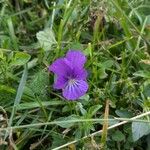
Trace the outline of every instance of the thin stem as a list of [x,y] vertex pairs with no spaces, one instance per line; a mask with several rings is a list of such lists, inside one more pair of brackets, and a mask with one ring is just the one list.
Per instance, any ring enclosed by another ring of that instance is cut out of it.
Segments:
[[[4,128],[0,128],[0,131],[7,130],[7,131],[11,129],[13,130],[16,129],[28,128],[32,128],[38,126],[51,125],[65,123],[72,123],[85,122],[89,122],[102,123],[107,120],[108,121],[115,121],[113,120],[123,121],[121,122],[109,127],[108,129],[114,127],[112,126],[117,126],[118,124],[120,125],[130,122],[134,121],[135,122],[141,122],[150,123],[149,121],[145,120],[139,120],[139,118],[141,118],[145,116],[150,115],[150,111],[148,112],[147,112],[132,118],[122,118],[106,119],[76,119],[72,120],[60,121],[56,121],[41,123],[30,124],[17,126],[8,127]],[[100,132],[98,131],[94,133],[96,133],[96,134]]]
[[[62,148],[66,147],[71,144],[77,143],[79,141],[87,138],[92,137],[96,135],[100,135],[101,134],[103,130],[101,130],[96,132],[95,132],[87,136],[84,136],[83,138],[75,140],[60,146],[53,149],[51,150],[58,150]],[[129,119],[127,120],[129,121],[125,120],[127,121],[123,121],[121,122],[116,124],[109,127],[108,126],[108,130],[112,129],[127,123],[132,121],[136,121],[134,120],[141,118],[145,116],[150,115],[150,111],[142,114]]]

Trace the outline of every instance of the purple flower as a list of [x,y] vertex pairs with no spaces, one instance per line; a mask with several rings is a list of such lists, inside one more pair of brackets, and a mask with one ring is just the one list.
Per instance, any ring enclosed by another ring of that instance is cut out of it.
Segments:
[[56,60],[49,66],[49,70],[53,72],[56,76],[56,79],[53,86],[56,89],[62,89],[63,95],[66,99],[71,100],[75,100],[82,96],[86,93],[88,89],[88,85],[86,81],[87,73],[88,72],[84,69],[84,65],[86,61],[86,57],[85,56],[81,51],[69,50],[66,55],[66,57],[60,58]]

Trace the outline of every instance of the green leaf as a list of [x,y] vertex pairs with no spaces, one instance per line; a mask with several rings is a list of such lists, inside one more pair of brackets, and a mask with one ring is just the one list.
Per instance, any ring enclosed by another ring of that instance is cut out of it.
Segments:
[[101,69],[100,67],[99,74],[100,79],[103,79],[107,77],[107,73],[105,72],[105,68],[102,67]]
[[120,142],[124,140],[125,138],[124,134],[120,131],[119,130],[115,131],[116,132],[112,135],[112,139],[115,141]]
[[82,104],[83,103],[77,102],[76,109],[77,107],[77,112],[78,110],[79,109],[82,115],[85,115],[87,112],[84,108]]
[[51,50],[52,45],[57,43],[55,39],[55,36],[52,30],[48,28],[43,31],[39,31],[36,35],[37,38],[39,42],[41,47],[46,51]]
[[112,67],[114,63],[112,60],[107,60],[107,61],[100,63],[94,63],[94,66],[95,64],[98,68],[99,66],[99,75],[100,79],[103,79],[107,77],[107,75],[106,70]]
[[62,134],[54,132],[52,132],[51,135],[53,139],[52,141],[52,145],[51,149],[53,149],[68,142],[68,138],[67,140],[65,135],[65,137],[62,136]]
[[140,122],[133,122],[132,125],[132,133],[133,141],[137,141],[138,140],[145,135],[148,135],[150,132],[150,123]]
[[[17,110],[23,110],[30,109],[39,108],[40,106],[38,102],[28,102],[26,103],[22,103],[17,105]],[[63,101],[52,100],[50,101],[41,101],[42,106],[48,107],[49,106],[58,106],[67,104]]]
[[23,52],[17,52],[15,55],[13,60],[11,64],[13,66],[18,66],[26,64],[30,59],[32,57],[28,54]]
[[9,34],[11,38],[13,48],[16,50],[18,50],[19,49],[17,36],[15,34],[14,24],[12,23],[14,23],[11,17],[9,19],[8,17],[7,23],[9,31]]
[[[75,122],[70,122],[69,124],[68,122],[65,122],[66,121],[76,120],[79,119],[79,117],[75,115],[72,115],[67,117],[62,117],[57,119],[57,120],[54,121],[61,121],[61,123],[55,123],[61,127],[63,128],[69,128],[75,125]],[[64,121],[64,122],[63,122]]]
[[3,53],[0,48],[0,59],[3,59]]
[[136,72],[132,75],[145,78],[149,78],[150,80],[150,72],[146,71],[142,71],[142,70]]
[[43,92],[45,92],[46,85],[48,85],[48,81],[49,81],[48,77],[48,73],[43,71],[40,71],[36,73],[33,77],[33,79],[30,84],[29,87],[34,93],[35,94],[40,94],[38,95],[43,94]]
[[129,118],[133,117],[132,113],[129,111],[125,109],[121,110],[116,110],[115,112],[119,117],[124,118]]
[[106,70],[112,67],[114,63],[112,60],[109,60],[105,61],[101,63],[94,63],[94,65],[96,65],[98,67],[106,69]]
[[102,105],[96,105],[91,107],[90,107],[87,114],[89,118],[90,118],[95,115],[100,108],[102,108]]
[[82,44],[78,42],[73,42],[72,44],[71,42],[70,49],[76,49],[80,50],[84,49]]
[[88,105],[90,100],[90,96],[87,94],[85,94],[85,95],[79,98],[79,99],[83,105]]
[[15,89],[11,87],[6,85],[1,85],[0,83],[0,92],[3,91],[4,92],[13,93],[13,94],[17,91]]
[[143,92],[144,96],[148,98],[149,96],[150,98],[150,80],[146,80],[142,86],[143,86]]
[[102,64],[105,69],[111,68],[113,66],[114,62],[112,60],[108,60],[104,62],[102,63],[104,64]]
[[19,105],[20,102],[22,97],[23,93],[27,78],[28,68],[27,70],[27,65],[25,65],[24,71],[21,78],[18,89],[17,88],[17,93],[15,98],[14,103],[11,114],[8,125],[10,127],[12,125],[14,116],[17,110],[17,107],[15,106]]

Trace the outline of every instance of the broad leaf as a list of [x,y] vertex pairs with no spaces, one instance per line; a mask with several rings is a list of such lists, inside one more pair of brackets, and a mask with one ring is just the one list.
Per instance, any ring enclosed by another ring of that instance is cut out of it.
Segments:
[[115,141],[120,142],[124,140],[125,138],[124,134],[120,131],[118,129],[117,132],[116,130],[112,136],[112,139]]
[[36,35],[37,38],[39,42],[41,47],[46,51],[51,50],[52,45],[55,44],[56,44],[55,36],[52,30],[48,28],[48,29],[43,30],[45,31],[39,31]]
[[11,64],[13,66],[18,66],[26,64],[30,59],[32,57],[28,54],[23,52],[17,52],[15,55],[13,60]]
[[149,123],[141,122],[133,122],[132,125],[132,136],[134,141],[136,141],[142,137],[142,136],[147,135],[150,133],[150,124]]

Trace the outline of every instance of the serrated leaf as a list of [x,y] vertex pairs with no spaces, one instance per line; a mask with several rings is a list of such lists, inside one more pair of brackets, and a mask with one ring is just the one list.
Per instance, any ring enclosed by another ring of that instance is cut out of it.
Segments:
[[13,60],[11,64],[13,66],[18,66],[26,64],[30,59],[32,57],[28,54],[23,52],[17,52],[15,55]]
[[140,122],[133,122],[132,125],[132,133],[133,141],[137,141],[138,140],[145,135],[148,135],[150,132],[150,123]]
[[42,31],[39,31],[36,35],[37,38],[39,42],[41,47],[46,51],[51,50],[52,45],[55,44],[56,44],[55,36],[52,30],[48,28]]
[[36,94],[42,94],[44,92],[45,88],[48,83],[49,79],[48,78],[48,73],[44,72],[45,71],[41,71],[37,73],[36,73],[33,78],[33,79],[30,84],[29,86],[30,90],[31,88],[35,95]]

